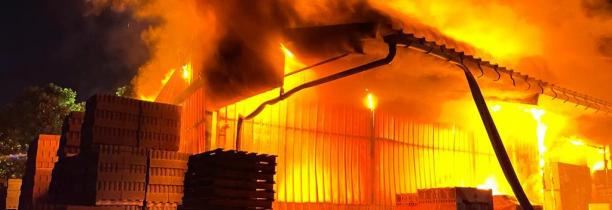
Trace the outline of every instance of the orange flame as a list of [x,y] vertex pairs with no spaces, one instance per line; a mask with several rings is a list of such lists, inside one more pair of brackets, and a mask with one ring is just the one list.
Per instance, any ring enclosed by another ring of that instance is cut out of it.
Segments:
[[182,77],[188,85],[189,84],[190,84],[192,80],[193,72],[192,66],[190,62],[182,66]]
[[281,43],[280,45],[280,49],[281,49],[284,55],[284,73],[286,74],[305,67],[305,65],[299,61],[293,53]]
[[365,99],[365,102],[364,102],[368,109],[370,109],[372,112],[376,107],[376,99],[374,95],[372,93],[368,93]]
[[424,24],[435,28],[445,35],[459,41],[465,42],[503,61],[511,59],[516,59],[524,56],[537,55],[541,53],[540,39],[541,33],[538,27],[527,22],[509,6],[495,2],[481,2],[475,5],[473,1],[461,0],[436,0],[418,1],[390,0],[371,0],[373,5],[397,18],[399,17],[409,25],[416,20]]

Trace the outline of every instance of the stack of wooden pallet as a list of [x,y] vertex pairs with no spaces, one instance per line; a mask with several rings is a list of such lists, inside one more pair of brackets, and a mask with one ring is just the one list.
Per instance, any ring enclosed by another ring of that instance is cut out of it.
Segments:
[[276,156],[235,151],[224,151],[220,149],[192,156],[189,159],[188,170],[185,176],[185,190],[182,209],[190,210],[203,209],[229,210],[248,209],[271,209],[274,198],[274,193],[273,189],[276,164]]

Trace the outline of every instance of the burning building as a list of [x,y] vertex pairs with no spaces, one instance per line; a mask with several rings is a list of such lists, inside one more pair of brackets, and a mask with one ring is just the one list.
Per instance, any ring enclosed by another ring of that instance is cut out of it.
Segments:
[[[182,106],[179,152],[195,154],[218,149],[233,149],[275,155],[278,164],[274,188],[274,209],[394,209],[398,204],[397,195],[416,193],[419,189],[449,187],[475,187],[492,190],[495,195],[516,195],[519,201],[542,205],[547,209],[581,209],[589,203],[610,203],[609,198],[595,198],[590,191],[572,194],[576,186],[591,186],[589,172],[598,173],[606,179],[610,152],[606,144],[605,123],[612,108],[610,102],[545,81],[551,70],[537,58],[546,49],[537,27],[524,23],[511,8],[525,8],[495,3],[484,4],[481,14],[491,15],[486,20],[464,1],[423,3],[419,1],[413,4],[400,1],[349,1],[335,4],[325,1],[266,1],[214,3],[194,0],[181,2],[157,1],[139,6],[141,16],[159,15],[166,21],[161,27],[148,30],[142,37],[155,44],[155,52],[133,83],[140,99],[174,104]],[[454,7],[466,9],[461,14],[443,15]],[[490,33],[480,34],[481,24],[489,24]],[[453,19],[466,27],[458,27],[450,23]],[[549,67],[563,67],[564,61]],[[558,162],[584,166],[576,168]],[[594,147],[586,146],[594,142],[601,143]],[[514,31],[504,27],[516,27],[521,29]],[[610,65],[606,59],[599,64]],[[441,12],[423,12],[419,9]]]
[[[551,209],[575,209],[577,203],[588,204],[590,193],[569,196],[586,198],[581,201],[568,202],[568,192],[549,186],[551,182],[561,182],[548,169],[560,161],[589,166],[593,171],[607,168],[606,150],[583,148],[575,145],[581,133],[572,127],[571,118],[580,115],[604,114],[611,109],[607,102],[546,82],[474,56],[472,48],[435,33],[421,33],[404,29],[400,32],[368,23],[292,29],[287,33],[298,37],[277,47],[284,56],[284,76],[275,84],[257,92],[257,88],[217,90],[206,84],[215,83],[205,76],[197,76],[189,64],[172,73],[156,100],[183,105],[180,151],[198,153],[219,148],[234,149],[277,155],[278,161],[275,190],[275,209],[340,209],[344,208],[391,209],[397,206],[396,195],[410,193],[426,188],[464,186],[491,189],[497,194],[514,194],[498,161],[498,154],[493,149],[470,95],[480,88],[466,85],[462,73],[477,78],[503,141],[506,151],[527,196],[532,203],[546,206]],[[336,51],[309,61],[300,59],[300,46],[322,37],[333,37],[338,34],[347,34],[347,41],[358,36],[360,45],[352,51]],[[577,149],[586,153],[567,158],[563,153]],[[589,187],[589,180],[574,180]],[[258,75],[251,75],[247,80],[259,80]]]

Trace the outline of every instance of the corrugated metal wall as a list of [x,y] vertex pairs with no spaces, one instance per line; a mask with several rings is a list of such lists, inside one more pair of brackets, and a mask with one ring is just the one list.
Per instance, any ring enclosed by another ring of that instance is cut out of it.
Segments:
[[[452,186],[477,186],[492,176],[503,182],[503,177],[487,139],[451,126],[437,124],[417,123],[376,110],[372,127],[372,114],[369,109],[344,106],[323,105],[321,102],[303,101],[298,96],[268,107],[255,120],[245,121],[242,134],[243,143],[242,148],[246,151],[278,155],[278,172],[276,178],[276,209],[393,209],[395,202],[395,194],[413,192],[420,188]],[[211,148],[234,149],[235,125],[238,114],[247,114],[253,110],[253,101],[245,100],[218,110],[215,120],[217,131],[211,141]]]
[[205,101],[206,102],[205,92],[203,88],[199,88],[183,102],[182,106],[181,121],[181,138],[179,147],[179,151],[193,154],[202,152],[207,149],[206,141],[207,131],[211,130],[206,128],[212,125],[207,122],[207,115],[209,122],[211,113],[206,111]]

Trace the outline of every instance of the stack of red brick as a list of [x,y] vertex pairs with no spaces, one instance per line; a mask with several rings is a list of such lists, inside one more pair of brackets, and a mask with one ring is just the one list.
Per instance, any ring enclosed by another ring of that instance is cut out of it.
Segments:
[[[417,189],[417,193],[396,194],[396,210],[521,210],[520,206],[517,200],[510,196],[500,195],[493,196],[491,190],[485,190],[473,188],[457,187],[452,188]],[[543,210],[542,206],[533,205],[535,210]]]
[[7,190],[5,204],[5,209],[9,210],[12,209],[18,209],[20,195],[20,191],[22,183],[22,179],[8,179]]
[[105,95],[96,95],[88,100],[82,131],[83,136],[81,146],[82,150],[96,144],[116,145],[137,147],[173,151],[178,151],[179,142],[180,120],[180,107],[172,105],[141,101],[132,99]]
[[131,209],[140,208],[144,205],[150,206],[150,209],[176,209],[182,196],[182,178],[186,170],[188,155],[177,152],[179,143],[179,134],[180,108],[176,106],[142,101],[106,95],[96,95],[88,100],[81,130],[80,153],[75,156],[66,156],[59,161],[54,170],[54,177],[51,189],[54,203],[63,204],[65,209]]
[[62,134],[60,140],[60,145],[58,149],[58,155],[60,158],[65,157],[76,156],[79,152],[81,133],[81,127],[83,123],[84,113],[82,112],[71,112],[65,119],[62,128]]
[[20,195],[19,204],[20,209],[48,209],[53,208],[47,203],[48,188],[51,181],[52,170],[58,159],[57,154],[60,136],[56,135],[39,135],[39,137],[30,144],[28,152],[28,158],[26,164],[26,169],[21,187],[21,191]]
[[147,192],[146,196],[148,209],[153,210],[174,210],[182,202],[184,178],[187,168],[187,163],[189,158],[189,154],[174,152],[176,151],[152,150],[149,153],[149,169],[147,187]]
[[219,209],[228,210],[257,209],[271,209],[274,198],[274,192],[273,188],[276,163],[276,156],[233,151],[224,151],[218,149],[189,157],[188,170],[185,177],[185,191],[182,209],[189,210]]
[[396,201],[397,209],[402,210],[493,210],[492,190],[482,190],[474,188],[452,187],[454,188],[442,188],[418,189],[416,195],[415,193],[409,194],[401,194],[396,196]]
[[[494,210],[523,210],[520,206],[519,202],[513,196],[505,195],[494,195],[493,198],[493,204]],[[544,206],[538,205],[534,205],[532,204],[534,210],[542,210]]]
[[597,170],[593,175],[593,195],[594,195],[592,199],[593,202],[603,203],[607,203],[612,204],[612,170],[607,171],[603,170]]
[[7,184],[6,180],[2,179],[0,179],[0,209],[5,209],[6,207],[7,189]]

